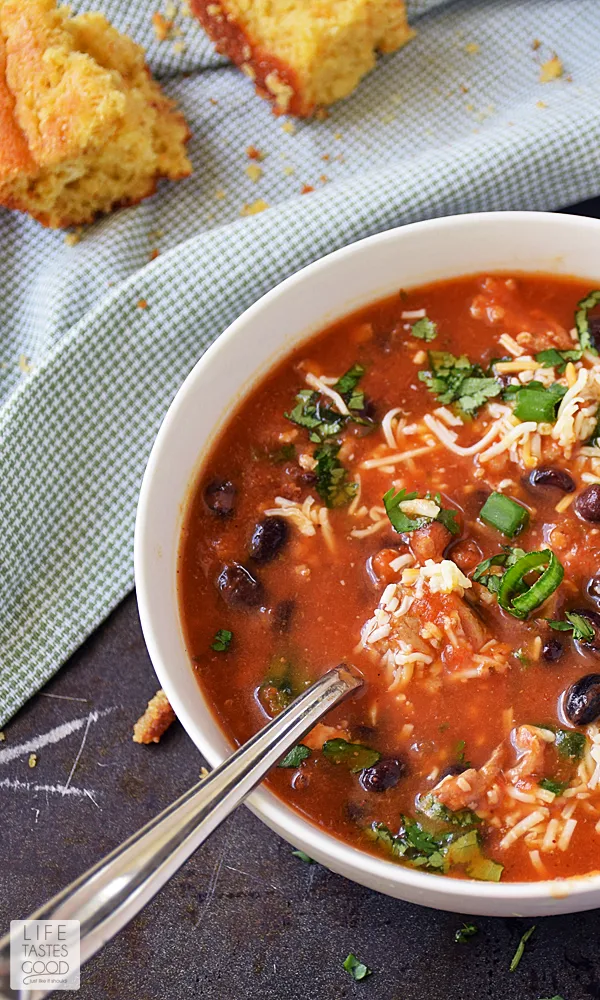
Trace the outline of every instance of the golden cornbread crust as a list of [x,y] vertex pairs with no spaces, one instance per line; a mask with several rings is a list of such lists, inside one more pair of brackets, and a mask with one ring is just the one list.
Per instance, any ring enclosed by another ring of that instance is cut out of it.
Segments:
[[307,117],[351,93],[364,75],[374,67],[377,52],[391,52],[401,47],[415,35],[407,22],[404,0],[191,0],[191,9],[215,43],[217,50],[230,59],[255,83],[257,92],[272,101],[275,113]]
[[136,723],[133,732],[133,741],[141,744],[158,743],[164,733],[176,718],[175,714],[163,690],[161,688],[149,702],[144,713]]
[[88,13],[70,18],[68,8],[56,8],[55,0],[0,0],[0,205],[27,212],[47,227],[60,227],[85,224],[116,207],[133,204],[154,193],[159,178],[175,180],[188,176],[192,171],[185,147],[190,135],[185,120],[149,74],[141,47],[112,27],[102,14]]

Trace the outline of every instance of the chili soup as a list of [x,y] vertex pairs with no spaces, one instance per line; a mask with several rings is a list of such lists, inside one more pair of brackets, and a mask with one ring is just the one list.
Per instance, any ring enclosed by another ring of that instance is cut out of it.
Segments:
[[233,743],[243,743],[327,668],[340,661],[353,662],[367,681],[361,695],[336,709],[284,758],[268,781],[279,796],[322,828],[355,846],[429,872],[490,881],[532,881],[584,874],[600,869],[600,359],[600,294],[576,278],[496,274],[470,276],[403,291],[337,322],[286,357],[237,408],[207,458],[189,501],[180,546],[178,581],[181,618],[193,670],[220,724]]

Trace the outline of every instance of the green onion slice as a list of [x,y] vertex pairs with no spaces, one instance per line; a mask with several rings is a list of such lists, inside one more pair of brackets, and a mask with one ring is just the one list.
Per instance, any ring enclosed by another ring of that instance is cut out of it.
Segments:
[[[503,576],[498,596],[498,601],[501,607],[516,618],[525,619],[529,613],[537,609],[551,596],[561,583],[564,575],[564,568],[551,550],[547,549],[537,552],[530,552],[517,561]],[[535,582],[528,587],[524,578],[533,571],[541,572]]]
[[526,527],[529,520],[529,512],[523,506],[504,494],[494,491],[487,499],[480,511],[480,518],[487,525],[497,529],[507,537],[512,538]]
[[517,391],[516,396],[515,416],[521,421],[534,421],[538,423],[554,423],[556,419],[556,413],[557,407],[560,402],[560,397],[544,389],[539,390],[535,389],[529,390],[525,388]]

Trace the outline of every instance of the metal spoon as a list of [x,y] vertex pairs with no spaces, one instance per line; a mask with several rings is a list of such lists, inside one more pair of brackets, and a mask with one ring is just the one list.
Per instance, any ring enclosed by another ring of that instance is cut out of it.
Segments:
[[[80,920],[80,965],[88,960],[135,916],[191,855],[266,775],[271,768],[332,708],[363,684],[362,678],[344,663],[326,673],[283,711],[211,773],[59,894],[31,915],[30,920]],[[54,991],[48,988],[11,990],[10,985],[10,937],[9,933],[0,942],[0,1000],[41,1000]]]

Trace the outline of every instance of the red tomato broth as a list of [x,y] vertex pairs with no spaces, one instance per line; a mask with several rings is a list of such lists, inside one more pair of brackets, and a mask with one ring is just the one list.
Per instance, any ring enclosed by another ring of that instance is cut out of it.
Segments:
[[[281,798],[321,827],[361,849],[382,853],[365,832],[376,821],[397,832],[403,814],[415,816],[415,796],[430,791],[462,754],[478,769],[508,735],[503,711],[513,708],[514,726],[538,723],[566,727],[558,708],[563,691],[583,675],[598,670],[598,660],[576,648],[567,633],[552,632],[540,617],[560,617],[564,608],[591,604],[583,592],[600,565],[600,529],[576,516],[573,504],[560,514],[554,508],[564,493],[523,485],[529,471],[517,466],[506,453],[481,467],[437,444],[431,456],[419,457],[391,472],[379,469],[362,476],[361,506],[376,507],[399,473],[409,490],[441,492],[444,506],[458,511],[462,540],[473,539],[479,550],[476,561],[495,555],[506,542],[529,551],[551,546],[566,569],[564,583],[544,607],[524,623],[503,612],[495,602],[482,607],[492,637],[510,646],[507,669],[453,684],[449,676],[471,659],[464,648],[446,656],[441,690],[432,694],[426,683],[427,667],[404,690],[410,711],[389,692],[389,676],[366,650],[356,650],[364,623],[372,616],[386,583],[375,583],[365,566],[382,549],[409,550],[391,524],[364,538],[349,537],[349,505],[328,510],[336,550],[328,550],[320,533],[307,538],[291,524],[282,554],[264,566],[248,558],[249,539],[277,495],[301,503],[309,494],[319,499],[310,475],[298,465],[297,454],[311,454],[319,445],[309,443],[307,431],[286,419],[307,374],[339,376],[358,361],[367,369],[359,385],[376,409],[376,426],[369,434],[358,424],[343,430],[340,457],[351,474],[382,442],[380,420],[390,408],[400,406],[414,422],[440,405],[416,373],[428,364],[412,360],[428,348],[466,355],[483,366],[506,353],[497,343],[501,334],[528,331],[536,338],[553,337],[535,349],[553,346],[572,327],[575,305],[590,289],[580,280],[543,275],[516,276],[515,282],[477,275],[413,289],[367,307],[330,326],[281,362],[235,411],[209,455],[189,500],[181,541],[178,580],[181,616],[188,649],[200,684],[224,732],[235,745],[244,742],[269,719],[257,692],[283,659],[293,664],[294,692],[342,659],[356,664],[368,682],[364,693],[330,713],[325,722],[337,735],[403,761],[407,772],[393,789],[375,794],[364,790],[357,775],[317,750],[297,769],[275,769],[268,783]],[[568,849],[542,852],[545,875],[534,867],[524,837],[505,850],[499,846],[508,829],[481,824],[485,855],[504,865],[503,881],[565,877],[598,870],[600,794],[577,802],[576,825]],[[529,526],[512,542],[477,519],[486,494],[506,477],[514,481],[506,493],[530,509]],[[263,606],[247,610],[228,606],[215,583],[224,565],[234,561],[247,565],[264,586]],[[235,513],[221,518],[207,507],[203,494],[208,483],[221,480],[236,484]],[[411,337],[400,314],[422,308],[439,329],[431,345]],[[552,746],[545,750],[543,776],[572,780],[578,765],[562,761]],[[556,664],[535,658],[536,636],[562,641],[564,653]],[[467,428],[457,428],[462,444],[478,440],[490,422],[485,405]],[[282,601],[294,601],[288,631],[274,627],[276,606]],[[212,651],[211,644],[219,628],[234,632],[227,652]],[[430,620],[444,604],[444,595],[430,594]],[[573,465],[554,449],[551,466],[573,470]],[[294,459],[272,454],[292,442],[297,449]],[[483,315],[473,316],[472,303],[483,304]],[[449,875],[464,877],[464,870],[450,868]],[[515,765],[514,747],[505,767]],[[522,649],[526,665],[512,654]]]

